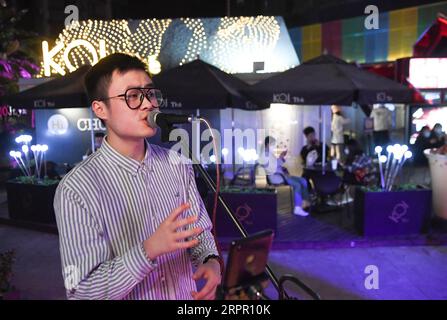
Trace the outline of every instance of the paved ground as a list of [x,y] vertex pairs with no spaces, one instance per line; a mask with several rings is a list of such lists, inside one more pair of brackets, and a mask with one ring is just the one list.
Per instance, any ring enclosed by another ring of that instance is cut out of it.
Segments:
[[[288,273],[297,276],[320,294],[323,299],[447,299],[447,246],[413,246],[411,247],[377,247],[369,248],[276,250],[271,253],[270,264],[277,275]],[[50,234],[0,225],[0,252],[14,248],[17,252],[17,260],[14,267],[14,284],[21,292],[23,299],[65,299],[63,284],[60,268],[60,261],[57,235]],[[367,276],[364,269],[369,265],[377,266],[379,274],[379,289],[366,290],[365,285],[365,280]],[[272,288],[268,288],[266,292],[271,298],[277,298],[276,294]],[[295,288],[290,287],[292,295]]]

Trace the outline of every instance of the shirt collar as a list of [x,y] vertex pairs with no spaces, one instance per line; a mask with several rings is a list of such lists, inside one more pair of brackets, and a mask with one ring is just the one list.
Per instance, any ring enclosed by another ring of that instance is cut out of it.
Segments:
[[142,168],[146,166],[150,171],[151,167],[151,148],[149,144],[145,138],[146,151],[144,159],[140,163],[136,160],[121,154],[112,147],[106,140],[107,135],[103,140],[101,147],[99,148],[99,152],[109,161],[113,163],[132,174],[132,175],[136,175]]

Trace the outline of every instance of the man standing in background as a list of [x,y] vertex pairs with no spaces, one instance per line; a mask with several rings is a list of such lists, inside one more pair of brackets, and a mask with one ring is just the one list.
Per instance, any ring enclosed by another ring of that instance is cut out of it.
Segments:
[[374,126],[373,137],[375,146],[384,146],[390,144],[390,130],[392,126],[392,112],[382,104],[378,108],[374,108],[371,113],[371,116],[374,120]]

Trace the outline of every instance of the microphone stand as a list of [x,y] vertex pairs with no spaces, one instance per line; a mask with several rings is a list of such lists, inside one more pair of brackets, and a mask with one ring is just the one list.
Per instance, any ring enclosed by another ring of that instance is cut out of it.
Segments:
[[[205,181],[209,189],[214,193],[217,191],[215,183],[209,174],[195,158],[189,145],[186,145],[190,158],[193,162],[193,166],[199,173]],[[230,219],[231,219],[243,238],[247,238],[248,234],[237,218],[234,212],[220,194],[217,195],[219,202]],[[289,299],[288,294],[280,287],[279,282],[277,278],[268,264],[266,266],[266,272],[272,283],[280,296]],[[161,132],[162,142],[169,142],[169,133],[174,129],[173,125],[165,122],[160,126]]]

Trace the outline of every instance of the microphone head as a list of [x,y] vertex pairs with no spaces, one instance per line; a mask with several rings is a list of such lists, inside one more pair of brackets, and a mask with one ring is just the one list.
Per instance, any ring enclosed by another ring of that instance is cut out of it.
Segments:
[[156,122],[157,115],[163,113],[157,109],[154,109],[150,111],[147,117],[147,121],[150,127],[156,129],[158,126]]

